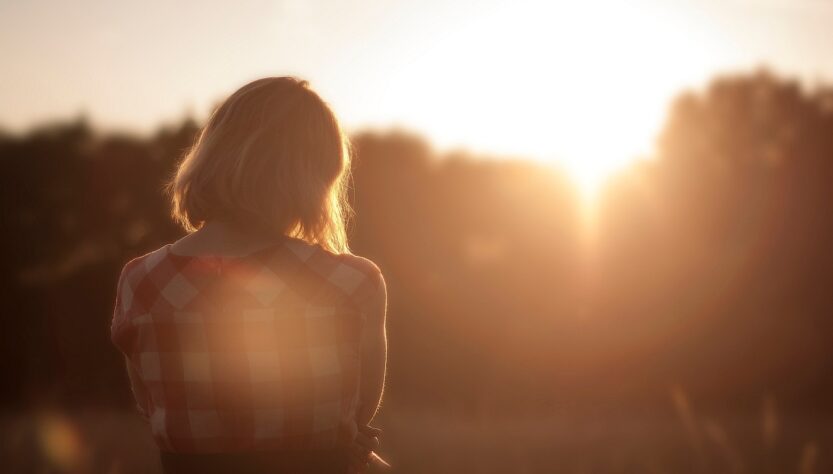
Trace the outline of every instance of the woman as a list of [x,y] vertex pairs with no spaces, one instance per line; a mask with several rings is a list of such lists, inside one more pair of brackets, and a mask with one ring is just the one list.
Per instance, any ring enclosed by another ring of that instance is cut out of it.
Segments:
[[375,263],[349,253],[345,231],[349,146],[333,113],[307,83],[287,76],[256,80],[235,92],[215,111],[169,182],[173,216],[190,234],[126,264],[121,273],[111,331],[112,341],[124,354],[138,409],[149,421],[166,473],[209,472],[347,472],[364,470],[378,441],[374,429],[369,427],[382,397],[386,354],[385,320],[386,292],[383,276]]

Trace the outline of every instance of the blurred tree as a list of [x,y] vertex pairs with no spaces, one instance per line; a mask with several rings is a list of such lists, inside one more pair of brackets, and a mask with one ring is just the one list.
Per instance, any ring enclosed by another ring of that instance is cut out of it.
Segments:
[[[772,389],[787,408],[833,408],[833,360],[830,281],[833,276],[831,189],[833,174],[833,90],[823,87],[812,91],[765,72],[717,78],[703,93],[685,93],[673,104],[654,159],[641,162],[617,179],[603,196],[593,246],[588,243],[576,192],[564,176],[529,162],[455,153],[438,155],[422,138],[400,132],[355,135],[352,248],[380,263],[389,284],[391,361],[389,403],[477,413],[507,409],[534,412],[564,404],[636,406],[664,399],[668,384],[683,383],[696,397],[720,405],[738,403]],[[83,119],[40,127],[22,136],[0,134],[0,157],[7,171],[0,175],[0,206],[3,212],[2,280],[3,324],[0,374],[7,383],[1,401],[5,406],[43,404],[130,404],[119,355],[109,347],[108,328],[118,270],[127,259],[158,247],[182,234],[170,221],[162,186],[200,128],[191,118],[148,137],[95,133]]]

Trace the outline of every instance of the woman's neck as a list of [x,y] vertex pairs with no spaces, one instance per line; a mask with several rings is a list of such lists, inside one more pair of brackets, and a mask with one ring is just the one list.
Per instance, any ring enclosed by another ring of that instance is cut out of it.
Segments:
[[172,244],[171,249],[175,254],[184,255],[219,255],[236,256],[245,255],[274,243],[278,239],[274,236],[268,236],[250,231],[242,227],[226,221],[212,220],[205,223],[200,229],[184,237]]

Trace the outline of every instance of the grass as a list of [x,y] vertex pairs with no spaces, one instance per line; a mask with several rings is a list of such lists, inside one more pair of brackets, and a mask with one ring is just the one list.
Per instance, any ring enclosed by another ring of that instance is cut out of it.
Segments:
[[[756,416],[712,416],[697,411],[684,391],[677,388],[671,391],[669,406],[658,410],[655,416],[601,413],[579,415],[567,413],[529,418],[513,418],[490,415],[477,417],[442,416],[436,412],[397,410],[389,405],[378,422],[384,430],[381,454],[394,465],[394,473],[573,473],[672,473],[676,474],[725,473],[773,473],[819,474],[833,471],[833,460],[829,457],[833,443],[833,420],[790,416],[779,413],[773,399],[765,397]],[[121,412],[43,413],[35,414],[11,414],[2,419],[1,455],[5,473],[96,473],[119,474],[161,472],[153,443],[143,422],[137,415]]]

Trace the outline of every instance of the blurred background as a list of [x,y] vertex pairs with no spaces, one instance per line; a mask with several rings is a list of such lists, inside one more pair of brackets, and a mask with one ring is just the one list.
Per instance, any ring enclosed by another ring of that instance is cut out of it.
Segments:
[[306,78],[340,115],[355,147],[352,248],[377,262],[386,275],[389,293],[389,378],[378,425],[384,429],[382,453],[400,473],[512,472],[525,473],[833,473],[833,104],[833,2],[826,0],[706,0],[541,2],[243,1],[56,2],[0,0],[0,197],[1,221],[0,448],[4,473],[152,473],[160,470],[148,429],[134,410],[121,358],[108,341],[117,274],[125,262],[183,235],[172,222],[160,188],[214,106],[241,85],[260,76],[292,74]]

